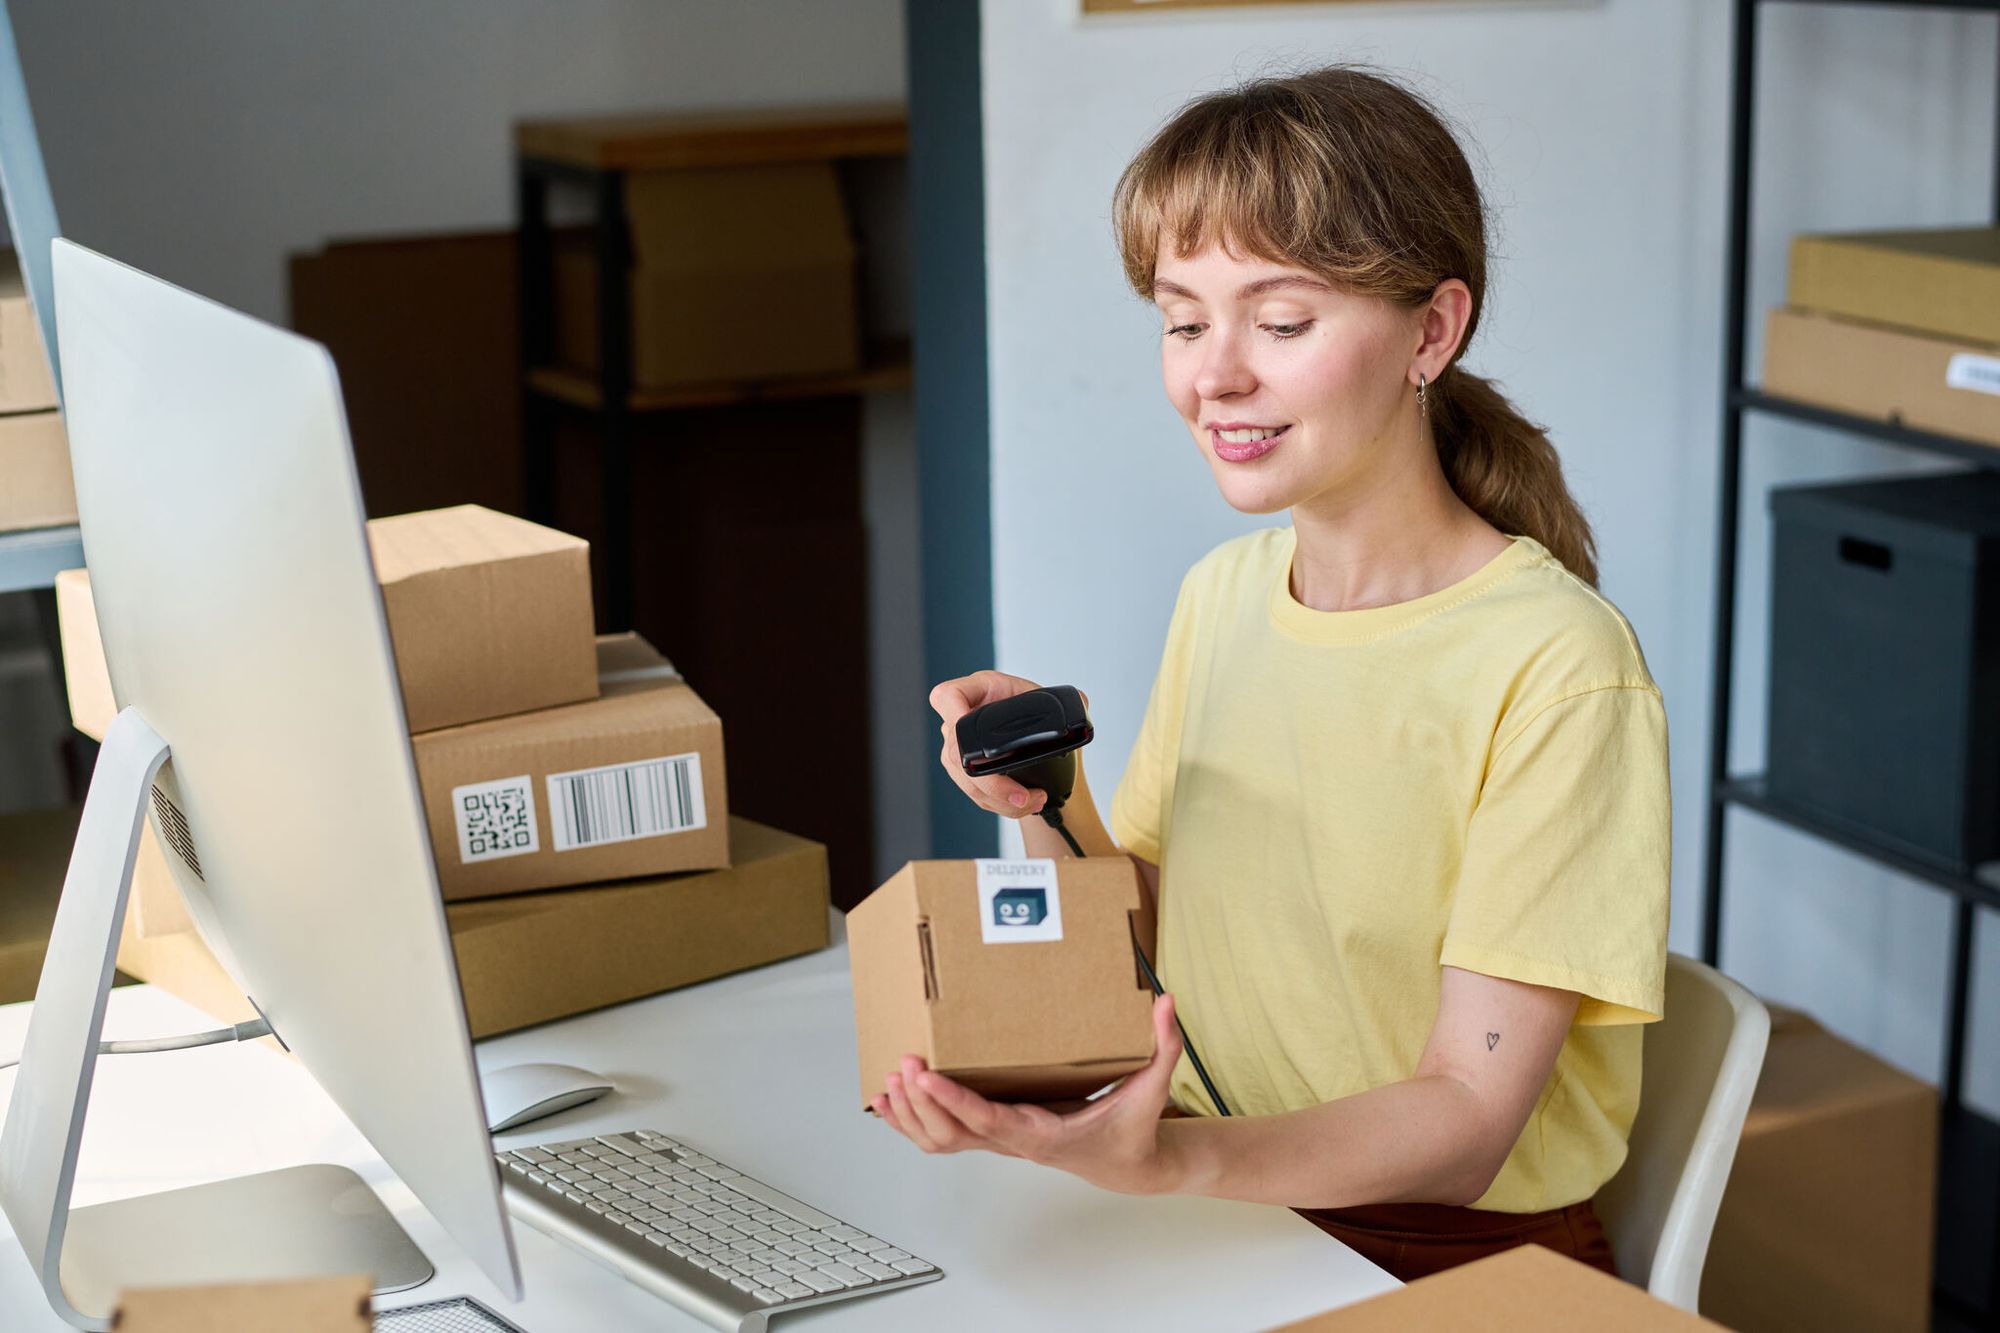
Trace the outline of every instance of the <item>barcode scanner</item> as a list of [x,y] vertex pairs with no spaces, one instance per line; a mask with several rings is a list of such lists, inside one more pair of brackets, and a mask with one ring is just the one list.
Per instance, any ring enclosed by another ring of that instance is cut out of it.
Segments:
[[[1007,776],[1024,786],[1048,794],[1040,815],[1079,858],[1086,854],[1062,821],[1061,808],[1074,790],[1078,750],[1095,735],[1081,693],[1074,686],[1062,685],[1034,689],[972,709],[958,720],[956,731],[962,766],[968,777]],[[1223,1116],[1232,1114],[1213,1083],[1176,1011],[1175,1020],[1191,1065],[1213,1104]],[[1133,951],[1156,998],[1164,990],[1134,931]]]

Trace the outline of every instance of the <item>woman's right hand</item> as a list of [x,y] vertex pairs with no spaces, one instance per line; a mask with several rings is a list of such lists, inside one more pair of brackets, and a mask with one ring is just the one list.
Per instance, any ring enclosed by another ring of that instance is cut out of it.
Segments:
[[984,670],[940,683],[930,692],[929,703],[941,718],[942,745],[941,762],[953,781],[977,806],[990,812],[1017,819],[1039,811],[1047,800],[1046,792],[1029,789],[1007,776],[969,777],[964,771],[956,735],[959,718],[980,706],[1040,688],[1035,682],[991,670]]

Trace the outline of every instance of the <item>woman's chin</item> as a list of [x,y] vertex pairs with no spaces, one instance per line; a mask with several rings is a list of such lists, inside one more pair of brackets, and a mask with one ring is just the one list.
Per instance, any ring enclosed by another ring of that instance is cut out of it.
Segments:
[[[1218,487],[1224,501],[1241,513],[1262,515],[1279,512],[1291,507],[1295,500],[1287,489],[1271,481],[1240,475],[1229,476],[1218,469]],[[1220,466],[1233,468],[1237,465],[1224,464]]]

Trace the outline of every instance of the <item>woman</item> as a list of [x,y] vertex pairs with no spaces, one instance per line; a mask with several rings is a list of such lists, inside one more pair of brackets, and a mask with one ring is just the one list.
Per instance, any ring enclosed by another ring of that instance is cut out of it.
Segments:
[[[1183,580],[1149,706],[1106,830],[1082,781],[1063,815],[1087,855],[1131,855],[1158,909],[1158,1053],[1151,1065],[1077,1112],[993,1103],[907,1059],[873,1109],[928,1152],[982,1148],[1039,1160],[1120,1192],[1190,1192],[1290,1206],[1404,1280],[1532,1240],[1615,1272],[1590,1198],[1619,1169],[1638,1100],[1642,1027],[1662,1011],[1670,824],[1664,708],[1629,624],[1597,591],[1593,541],[1548,440],[1487,382],[1455,366],[1476,328],[1486,283],[1483,204],[1464,155],[1435,112],[1402,85],[1351,67],[1261,81],[1189,103],[1133,161],[1118,184],[1114,218],[1128,281],[1162,311],[1164,385],[1231,506],[1292,521],[1220,545]],[[983,671],[936,687],[947,771],[982,808],[1022,819],[1043,799],[1006,778],[966,779],[954,748],[957,717],[1032,682]],[[1175,1005],[1231,1114],[1222,1116],[1180,1054]],[[1059,835],[1037,818],[1021,825],[1030,856],[1067,855]]]

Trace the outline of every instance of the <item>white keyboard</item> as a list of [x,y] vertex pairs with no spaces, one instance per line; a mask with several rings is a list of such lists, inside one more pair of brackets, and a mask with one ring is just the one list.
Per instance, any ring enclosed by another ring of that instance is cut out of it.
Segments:
[[530,1225],[583,1251],[715,1328],[736,1333],[765,1333],[769,1314],[936,1280],[944,1275],[935,1265],[800,1202],[664,1134],[642,1130],[497,1153],[510,1211]]

